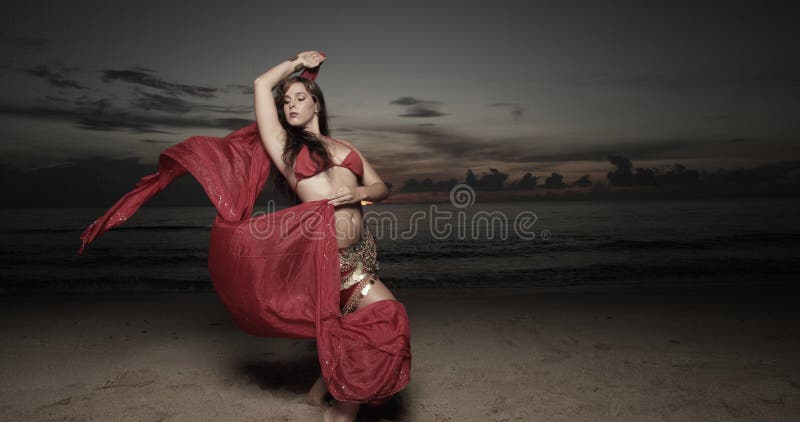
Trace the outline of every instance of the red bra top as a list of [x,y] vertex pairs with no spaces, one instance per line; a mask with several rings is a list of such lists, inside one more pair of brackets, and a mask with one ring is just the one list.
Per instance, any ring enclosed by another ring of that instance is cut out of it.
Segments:
[[[295,191],[298,182],[303,179],[311,177],[323,171],[327,170],[331,166],[324,168],[317,168],[317,164],[312,158],[307,146],[303,145],[296,158],[294,169],[294,173],[296,178],[295,187]],[[344,167],[348,169],[359,178],[363,177],[363,163],[357,152],[353,149],[348,147],[350,151],[343,161],[339,164],[334,163],[333,166],[337,166]],[[344,145],[341,141],[328,137],[331,139]]]

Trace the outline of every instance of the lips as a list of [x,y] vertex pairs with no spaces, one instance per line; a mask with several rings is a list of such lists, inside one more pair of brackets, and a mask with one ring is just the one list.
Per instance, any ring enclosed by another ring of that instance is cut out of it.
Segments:
[[295,117],[299,114],[295,112],[293,112],[288,115],[291,117]]

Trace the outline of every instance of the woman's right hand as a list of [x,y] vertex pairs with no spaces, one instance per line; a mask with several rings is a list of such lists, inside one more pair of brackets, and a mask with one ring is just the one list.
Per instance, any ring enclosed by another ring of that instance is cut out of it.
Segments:
[[327,57],[322,53],[317,51],[308,51],[306,52],[302,52],[298,54],[298,59],[301,60],[305,68],[311,69],[319,66]]

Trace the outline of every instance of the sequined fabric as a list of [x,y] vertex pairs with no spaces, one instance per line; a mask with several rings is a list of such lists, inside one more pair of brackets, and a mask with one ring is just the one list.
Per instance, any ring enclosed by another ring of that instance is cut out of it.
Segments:
[[340,270],[343,276],[342,277],[341,289],[345,290],[365,279],[369,275],[378,273],[381,268],[377,259],[377,254],[376,245],[373,236],[365,224],[362,229],[359,241],[345,248],[339,249]]
[[368,226],[363,225],[360,237],[356,243],[344,248],[339,248],[338,252],[340,265],[341,279],[340,306],[343,315],[347,315],[357,309],[359,303],[368,293],[375,281],[374,279],[380,268],[377,256],[376,245]]
[[340,296],[340,305],[343,316],[348,314],[356,310],[360,302],[368,293],[375,281],[372,277],[365,279],[347,289],[341,291]]

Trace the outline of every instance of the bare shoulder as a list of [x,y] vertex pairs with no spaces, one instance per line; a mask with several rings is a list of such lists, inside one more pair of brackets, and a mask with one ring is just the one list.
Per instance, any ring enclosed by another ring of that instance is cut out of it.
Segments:
[[338,138],[332,138],[340,142],[349,148],[356,149],[357,151],[357,148],[350,142],[343,139],[336,137]]

